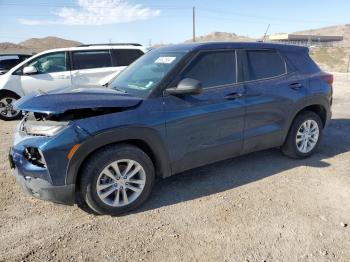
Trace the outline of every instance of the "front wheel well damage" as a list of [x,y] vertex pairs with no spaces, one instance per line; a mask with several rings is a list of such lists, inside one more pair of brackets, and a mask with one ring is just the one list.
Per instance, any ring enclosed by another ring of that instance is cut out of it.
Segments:
[[146,153],[150,158],[153,164],[156,171],[156,175],[160,177],[162,176],[161,172],[159,172],[161,169],[161,165],[160,161],[156,156],[153,150],[152,149],[145,141],[136,139],[130,139],[128,140],[120,141],[102,146],[94,150],[87,155],[86,155],[79,168],[77,174],[75,181],[75,190],[77,193],[80,192],[80,182],[83,174],[82,173],[83,168],[86,163],[93,155],[99,151],[104,149],[106,147],[122,145],[131,145],[136,147],[140,149]]

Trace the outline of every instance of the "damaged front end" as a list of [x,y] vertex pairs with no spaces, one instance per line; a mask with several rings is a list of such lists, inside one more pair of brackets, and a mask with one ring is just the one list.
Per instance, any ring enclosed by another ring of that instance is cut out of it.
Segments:
[[65,93],[33,94],[18,100],[15,106],[25,114],[16,131],[13,146],[10,151],[10,158],[14,168],[17,179],[25,191],[31,195],[39,198],[61,203],[74,203],[74,185],[67,184],[66,173],[70,160],[75,151],[80,145],[93,136],[88,128],[81,127],[80,124],[89,123],[90,126],[96,126],[98,121],[95,119],[111,114],[130,110],[139,106],[142,100],[114,91],[104,89],[103,92],[92,92],[88,90],[71,93]]

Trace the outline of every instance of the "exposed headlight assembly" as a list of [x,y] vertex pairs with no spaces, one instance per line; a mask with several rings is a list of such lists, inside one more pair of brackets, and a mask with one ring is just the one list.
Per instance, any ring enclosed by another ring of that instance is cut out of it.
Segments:
[[65,129],[68,124],[68,122],[63,122],[43,121],[27,121],[23,123],[23,130],[27,135],[42,136],[53,136],[60,132],[61,130]]

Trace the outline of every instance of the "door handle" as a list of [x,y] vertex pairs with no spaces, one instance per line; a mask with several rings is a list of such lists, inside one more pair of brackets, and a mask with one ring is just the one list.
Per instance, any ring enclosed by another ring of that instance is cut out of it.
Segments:
[[304,86],[300,83],[293,83],[289,85],[290,88],[294,90],[297,90],[303,87]]
[[242,97],[243,95],[240,93],[231,93],[227,95],[224,97],[226,100],[234,100]]

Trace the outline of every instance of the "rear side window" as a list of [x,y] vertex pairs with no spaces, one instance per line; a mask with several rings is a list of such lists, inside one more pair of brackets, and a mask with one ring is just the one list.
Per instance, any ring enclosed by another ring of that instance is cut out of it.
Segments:
[[141,50],[135,49],[112,49],[113,60],[114,62],[113,64],[116,66],[127,66],[129,65],[144,54]]
[[72,52],[72,54],[73,70],[86,69],[96,68],[111,67],[112,65],[111,58],[109,50],[95,50],[93,51],[76,51]]
[[201,82],[204,88],[225,85],[236,83],[236,56],[234,51],[216,51],[214,52],[204,52],[199,54],[186,69],[182,76],[182,79],[186,78],[190,78],[195,79]]
[[296,67],[296,68],[299,72],[308,73],[315,73],[320,71],[320,69],[318,66],[312,59],[309,55],[308,51],[301,51],[297,52],[285,52],[285,56],[286,55],[288,60],[292,63],[292,65]]
[[281,75],[286,73],[286,66],[284,61],[280,55],[276,51],[272,50],[247,50],[248,68],[248,80],[253,80],[264,79],[273,77]]

